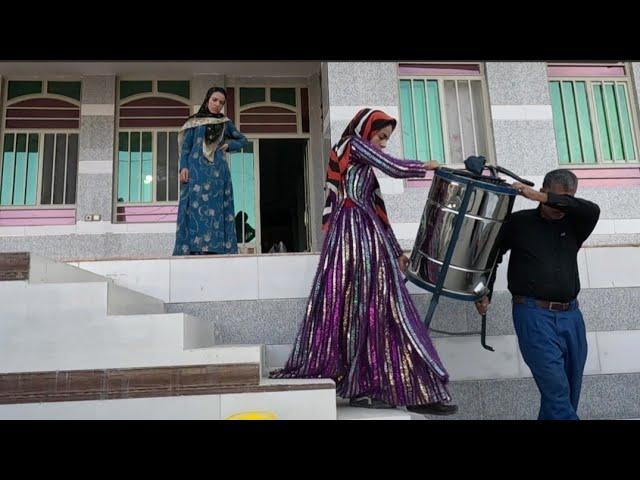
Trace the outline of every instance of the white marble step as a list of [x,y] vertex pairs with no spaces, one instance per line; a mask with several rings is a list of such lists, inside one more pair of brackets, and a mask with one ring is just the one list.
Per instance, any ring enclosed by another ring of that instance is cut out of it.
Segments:
[[262,363],[262,348],[258,345],[240,345],[216,346],[214,334],[209,321],[181,313],[165,314],[122,315],[110,316],[38,315],[31,316],[26,320],[18,318],[0,320],[0,373],[16,372],[98,369],[233,363]]
[[119,286],[115,285],[112,280],[108,280],[107,314],[111,315],[157,314],[166,312],[165,306],[162,300]]
[[351,407],[348,400],[337,396],[336,400],[337,408],[337,420],[412,420],[411,414],[404,409],[400,407],[393,409],[378,409],[355,407]]
[[103,283],[108,285],[107,306],[107,314],[124,314],[165,313],[164,302],[157,298],[117,285],[114,280],[65,263],[59,262],[38,255],[30,254],[30,276],[28,286],[44,288],[47,286],[60,285],[61,297],[76,300],[86,296],[81,286],[85,284],[89,286]]
[[[331,381],[323,380],[264,380],[260,385],[281,390],[255,392],[184,396],[63,402],[0,405],[0,419],[94,419],[149,420],[153,419],[176,420],[198,419],[223,420],[233,415],[253,411],[262,411],[274,414],[278,420],[336,420],[335,390]],[[318,385],[318,388],[287,390],[287,386],[301,386]]]
[[30,253],[30,262],[29,283],[61,283],[102,282],[108,280],[107,278],[63,262],[59,262],[36,254]]
[[352,407],[345,405],[337,406],[337,420],[349,420],[353,421],[358,420],[412,420],[412,416],[404,410],[399,408],[395,409],[372,409]]

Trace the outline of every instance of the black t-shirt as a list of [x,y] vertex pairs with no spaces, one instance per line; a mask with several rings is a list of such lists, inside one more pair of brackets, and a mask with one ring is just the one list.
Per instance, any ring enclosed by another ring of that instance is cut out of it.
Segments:
[[[512,214],[501,232],[499,264],[502,260],[502,255],[511,249],[508,271],[508,288],[512,295],[525,296],[548,301],[567,302],[576,298],[580,290],[577,256],[578,251],[596,226],[601,211],[595,203],[568,195],[559,195],[548,193],[547,205],[564,212],[565,216],[558,220],[545,220],[537,209],[519,211]],[[491,290],[495,279],[495,272],[489,286]]]

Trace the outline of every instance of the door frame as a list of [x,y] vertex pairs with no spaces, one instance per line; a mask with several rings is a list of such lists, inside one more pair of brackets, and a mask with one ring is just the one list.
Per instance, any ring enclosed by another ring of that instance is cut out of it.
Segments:
[[[255,231],[256,233],[254,238],[250,243],[238,242],[238,252],[241,254],[261,254],[261,226],[260,203],[260,180],[259,153],[259,139],[251,138],[246,137],[253,147],[253,158],[254,180],[254,199]],[[227,152],[226,159],[230,172],[232,167],[231,162],[231,154]],[[248,249],[255,243],[255,251],[251,253]],[[237,216],[237,207],[234,201],[234,207],[235,213]],[[233,185],[235,195],[237,185]],[[244,148],[239,153],[244,154]]]

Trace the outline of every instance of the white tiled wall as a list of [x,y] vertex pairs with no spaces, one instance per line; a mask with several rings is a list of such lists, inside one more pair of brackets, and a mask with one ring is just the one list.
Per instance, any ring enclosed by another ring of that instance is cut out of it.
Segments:
[[640,233],[640,219],[617,219],[614,221],[615,233],[625,234],[629,234]]
[[170,303],[218,301],[250,300],[259,298],[258,281],[258,258],[254,256],[230,256],[217,258],[180,258],[170,260]]
[[445,367],[449,371],[451,381],[470,380],[481,378],[485,379],[514,378],[520,376],[517,341],[515,335],[487,337],[486,343],[495,349],[494,353],[485,349],[481,345],[478,337],[450,337],[433,339],[436,348]]
[[257,258],[258,272],[258,299],[295,298],[308,297],[320,257],[316,255],[275,255],[273,256],[261,256]]
[[611,248],[591,248],[585,249],[586,255],[589,279],[589,288],[596,288],[631,287],[640,286],[640,247],[615,247]]
[[598,235],[601,234],[616,234],[615,227],[615,220],[610,220],[602,219],[598,221],[592,234]]
[[[304,298],[308,297],[319,260],[319,254],[277,254],[257,256],[229,256],[206,258],[181,258],[116,261],[79,262],[80,267],[111,278],[121,285],[161,299],[167,303],[293,298]],[[582,288],[640,287],[640,247],[594,247],[582,249],[577,256]],[[498,271],[495,286],[496,291],[507,290],[507,268],[509,257],[507,253]],[[411,293],[419,294],[425,291],[409,282],[407,287]]]
[[547,105],[492,105],[491,108],[492,120],[519,120],[523,121],[540,120],[552,120],[552,111],[551,106]]
[[[174,222],[163,223],[117,224],[106,221],[102,221],[88,222],[80,219],[76,224],[70,225],[34,226],[4,226],[0,227],[0,237],[10,236],[41,236],[80,235],[102,235],[108,233],[116,234],[133,233],[175,233],[176,227]],[[102,162],[80,162],[80,164],[93,163],[100,163]]]
[[[434,344],[452,381],[532,377],[531,371],[525,363],[520,352],[515,335],[487,337],[487,344],[495,348],[495,353],[483,349],[478,336],[466,337],[441,337],[433,339]],[[584,375],[632,373],[640,373],[640,330],[627,330],[623,331],[587,332],[588,352]],[[292,345],[266,345],[266,355],[267,369],[281,368],[291,352]]]
[[[589,288],[588,263],[587,265],[586,249],[582,249],[578,252],[577,261],[579,272],[579,277],[581,289]],[[505,287],[506,290],[506,284]]]
[[600,355],[601,373],[619,373],[640,372],[640,330],[628,330],[625,331],[597,332],[597,340]]
[[78,262],[79,266],[96,274],[105,276],[112,279],[119,285],[157,298],[166,302],[170,302],[170,259],[149,259],[151,260],[131,261],[110,261]]

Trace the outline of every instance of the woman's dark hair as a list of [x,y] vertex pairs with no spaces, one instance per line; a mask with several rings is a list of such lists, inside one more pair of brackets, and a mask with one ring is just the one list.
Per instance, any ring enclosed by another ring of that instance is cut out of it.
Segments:
[[[221,87],[211,87],[207,92],[205,96],[204,100],[196,114],[192,115],[192,117],[206,117],[215,116],[208,110],[208,103],[210,98],[213,94],[217,92],[222,93],[225,97],[225,101],[227,97],[227,93],[225,89]],[[216,116],[220,115],[221,114],[217,114]]]
[[386,127],[387,125],[391,125],[393,131],[396,127],[397,123],[395,119],[382,119],[378,120],[375,120],[372,124],[372,132],[380,130]]
[[212,94],[217,92],[221,93],[225,96],[225,100],[227,98],[227,94],[226,89],[225,89],[221,87],[213,87],[208,90],[207,95],[205,101],[209,102],[208,101],[209,99]]

